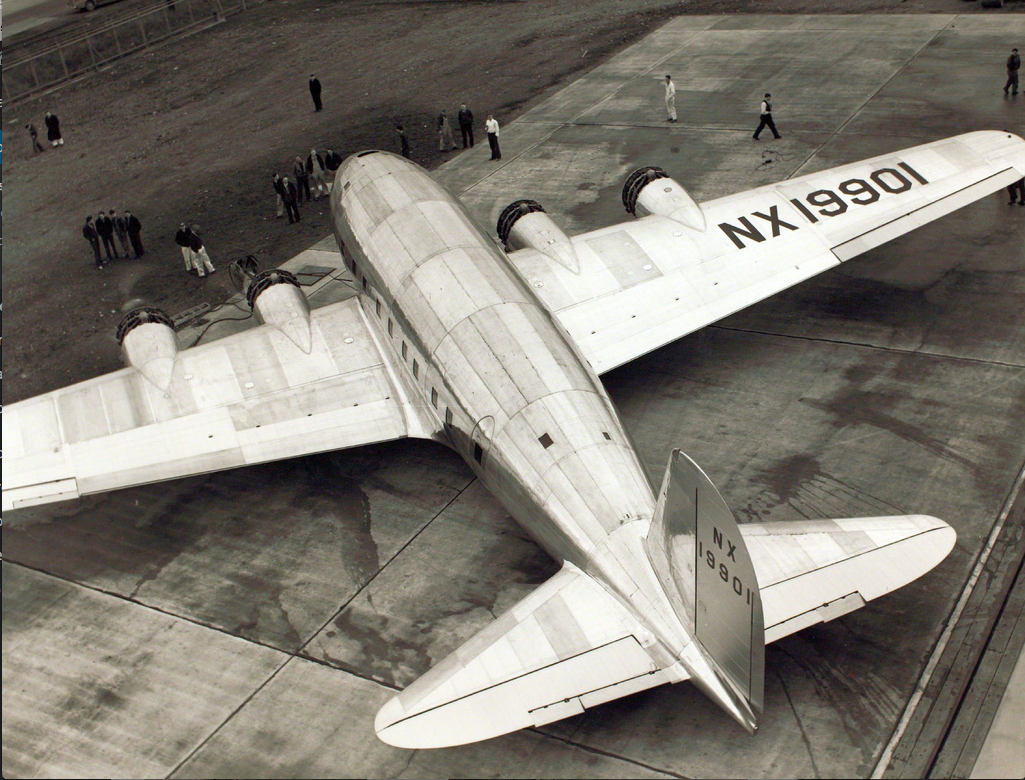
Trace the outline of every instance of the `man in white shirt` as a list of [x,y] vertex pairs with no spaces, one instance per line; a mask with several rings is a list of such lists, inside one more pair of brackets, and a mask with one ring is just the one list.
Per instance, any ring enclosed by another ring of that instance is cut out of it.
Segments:
[[675,86],[671,79],[671,75],[666,75],[665,80],[665,100],[668,117],[666,121],[673,122],[677,122],[677,115],[675,107]]
[[766,126],[770,129],[777,140],[782,136],[778,133],[772,117],[772,107],[770,101],[771,95],[766,93],[760,105],[760,123],[753,136],[753,140],[759,140],[760,133]]
[[491,150],[491,160],[501,160],[501,154],[499,144],[499,123],[493,118],[492,114],[489,113],[485,124],[489,143]]

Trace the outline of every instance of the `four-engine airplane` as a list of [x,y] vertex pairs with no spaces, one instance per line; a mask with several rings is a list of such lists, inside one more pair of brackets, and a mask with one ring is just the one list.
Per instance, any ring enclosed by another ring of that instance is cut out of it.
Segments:
[[707,476],[684,453],[673,451],[659,492],[651,485],[599,375],[1022,178],[1025,173],[1025,141],[1003,131],[966,134],[700,204],[659,168],[640,169],[623,187],[624,207],[640,218],[568,238],[535,202],[518,200],[503,212],[498,227],[505,253],[480,229],[463,205],[414,163],[389,153],[367,151],[351,156],[338,171],[331,199],[336,240],[360,294],[311,311],[296,279],[282,270],[265,271],[250,283],[247,295],[263,326],[180,352],[170,320],[157,310],[136,310],[118,327],[127,369],[8,406],[3,415],[3,509],[26,506],[132,485],[404,437],[431,438],[453,447],[516,520],[563,566],[558,573],[381,708],[375,726],[382,741],[410,748],[452,746],[554,721],[660,683],[691,680],[750,731],[756,730],[763,703],[764,645],[800,629],[842,615],[921,576],[945,557],[957,538],[946,522],[922,515],[739,525]]

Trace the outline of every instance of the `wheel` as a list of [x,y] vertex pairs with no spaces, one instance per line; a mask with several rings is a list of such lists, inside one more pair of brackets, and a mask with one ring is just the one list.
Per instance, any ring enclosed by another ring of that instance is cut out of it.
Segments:
[[86,0],[84,7],[85,12],[91,12],[95,9],[96,5],[95,0]]

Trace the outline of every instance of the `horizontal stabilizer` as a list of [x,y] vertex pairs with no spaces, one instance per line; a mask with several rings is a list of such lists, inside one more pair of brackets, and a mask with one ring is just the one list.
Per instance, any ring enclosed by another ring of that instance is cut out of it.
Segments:
[[647,633],[620,602],[568,561],[561,571],[386,704],[378,713],[374,726],[380,739],[391,745],[408,748],[438,748],[479,741],[526,727],[542,725],[583,712],[587,708],[685,676],[674,667],[672,678],[660,669],[641,643]]
[[956,531],[940,519],[927,516],[913,515],[779,523],[747,524],[741,527],[760,582],[765,624],[765,641],[769,643],[816,623],[832,620],[909,583],[928,572],[945,558],[956,542]]

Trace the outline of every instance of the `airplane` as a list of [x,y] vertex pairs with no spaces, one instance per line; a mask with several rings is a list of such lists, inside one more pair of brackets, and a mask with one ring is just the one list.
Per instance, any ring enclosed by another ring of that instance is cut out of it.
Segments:
[[656,492],[598,376],[1014,182],[1025,175],[1025,140],[1006,132],[981,130],[698,204],[663,170],[649,166],[629,175],[622,193],[629,220],[569,238],[534,200],[517,200],[502,212],[497,230],[505,251],[475,222],[464,205],[415,163],[375,150],[353,154],[338,171],[331,197],[334,236],[359,294],[312,310],[295,277],[283,269],[265,270],[250,281],[246,298],[263,325],[181,351],[170,317],[150,307],[131,311],[117,328],[125,369],[8,406],[3,413],[3,510],[146,483],[405,437],[431,439],[448,444],[562,569],[382,707],[374,722],[380,740],[407,749],[460,745],[556,721],[611,700],[661,684],[690,680],[752,734],[763,711],[765,645],[803,628],[839,617],[922,576],[949,554],[957,535],[947,522],[923,515],[738,524],[709,477],[685,453],[674,449]]

